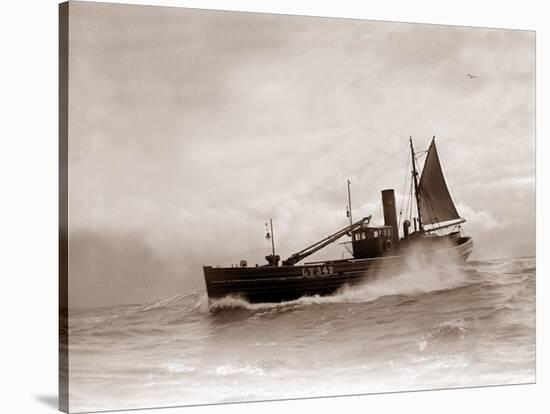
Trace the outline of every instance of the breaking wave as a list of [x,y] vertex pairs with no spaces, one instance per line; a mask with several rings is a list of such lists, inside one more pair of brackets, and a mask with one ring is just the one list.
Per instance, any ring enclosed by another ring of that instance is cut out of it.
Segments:
[[250,303],[241,297],[229,295],[223,298],[212,300],[209,306],[204,302],[207,298],[201,298],[200,308],[204,311],[217,312],[223,310],[237,309],[260,310],[268,308],[277,308],[344,303],[364,303],[373,301],[385,296],[411,296],[433,292],[443,291],[465,286],[469,283],[467,271],[461,268],[426,268],[420,271],[409,271],[386,277],[382,277],[363,285],[349,286],[345,285],[333,294],[325,296],[305,296],[295,300],[278,303]]
[[71,395],[75,410],[129,408],[148,405],[173,405],[343,394],[534,381],[535,360],[535,258],[516,258],[501,260],[476,260],[457,268],[412,268],[400,274],[381,277],[364,285],[345,286],[330,296],[312,296],[281,303],[250,303],[242,298],[231,296],[209,301],[205,290],[173,296],[149,303],[71,312],[69,320]]

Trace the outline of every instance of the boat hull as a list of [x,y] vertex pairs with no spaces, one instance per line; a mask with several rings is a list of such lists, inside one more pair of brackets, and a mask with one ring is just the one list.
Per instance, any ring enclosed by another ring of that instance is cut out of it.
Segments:
[[208,296],[210,300],[230,296],[243,298],[251,303],[280,302],[294,300],[304,296],[329,295],[346,285],[350,286],[367,283],[372,280],[397,274],[411,266],[433,265],[438,266],[456,265],[465,262],[473,249],[472,237],[463,237],[449,246],[427,249],[411,249],[398,255],[356,260],[343,260],[308,263],[304,265],[288,266],[235,267],[226,268],[203,266]]

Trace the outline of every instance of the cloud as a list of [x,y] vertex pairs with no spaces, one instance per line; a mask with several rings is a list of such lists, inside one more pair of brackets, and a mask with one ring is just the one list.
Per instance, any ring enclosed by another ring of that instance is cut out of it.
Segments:
[[507,226],[508,222],[497,221],[492,215],[489,211],[481,210],[476,210],[464,204],[460,204],[456,207],[460,213],[462,217],[466,218],[470,228],[475,228],[476,232],[488,232],[499,227]]
[[[469,220],[466,227],[481,237],[482,243],[506,245],[495,235],[503,222],[514,226],[524,240],[535,238],[530,224],[534,221],[534,34],[529,32],[284,16],[76,2],[71,8],[69,191],[71,234],[93,234],[92,244],[128,243],[128,255],[105,255],[104,274],[120,269],[119,281],[131,273],[122,263],[141,251],[127,240],[135,237],[161,265],[160,289],[174,290],[170,277],[181,281],[181,290],[202,285],[201,264],[230,264],[244,258],[261,264],[269,250],[264,238],[264,221],[274,218],[278,240],[293,249],[303,247],[345,226],[346,180],[352,179],[354,218],[373,214],[375,223],[382,223],[380,189],[395,188],[399,206],[409,188],[402,188],[409,150],[408,137],[412,134],[418,151],[426,149],[433,134],[453,193]],[[79,286],[86,286],[82,279],[93,277],[93,261],[84,261],[72,276]],[[341,247],[333,246],[318,257],[339,255]],[[515,255],[518,250],[509,246],[502,249],[503,254]],[[470,71],[479,75],[473,82],[465,77]],[[145,298],[137,292],[127,300]]]

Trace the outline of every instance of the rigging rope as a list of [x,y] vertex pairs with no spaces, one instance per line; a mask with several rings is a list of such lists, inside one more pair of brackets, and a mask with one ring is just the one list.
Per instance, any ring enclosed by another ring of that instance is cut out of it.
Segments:
[[292,249],[285,244],[280,237],[278,237],[277,242],[285,248],[292,254],[296,251],[296,249]]
[[[439,163],[443,177],[443,178],[446,183],[447,190],[450,191],[451,201],[453,203],[454,207],[457,212],[455,201],[456,199],[452,188],[453,186],[449,179],[444,166],[440,159]],[[434,199],[430,200],[426,200],[426,206],[430,209],[432,214],[435,219],[435,223],[428,223],[432,225],[436,223],[441,223],[438,218],[433,203],[438,207],[448,212],[449,210],[444,207],[438,200]],[[431,188],[426,188],[428,193],[432,193]],[[430,151],[424,151],[427,153]]]
[[414,195],[413,194],[414,190],[413,189],[413,181],[411,178],[411,181],[409,191],[408,202],[407,207],[409,210],[409,216],[408,218],[411,223],[412,223],[413,217],[413,203],[412,199]]
[[402,192],[401,191],[402,197],[401,204],[400,208],[398,224],[398,231],[401,226],[401,222],[403,210],[403,206],[405,198],[405,192],[408,176],[409,178],[409,172],[408,170],[410,157],[411,155],[412,154],[408,153],[406,164],[405,173],[405,179],[404,177]]
[[440,160],[440,164],[444,178],[448,184],[447,187],[450,192],[451,198],[456,210],[459,214],[460,217],[460,214],[456,206],[456,203],[457,199],[454,194],[453,189],[454,186],[446,172],[446,170],[442,162]]

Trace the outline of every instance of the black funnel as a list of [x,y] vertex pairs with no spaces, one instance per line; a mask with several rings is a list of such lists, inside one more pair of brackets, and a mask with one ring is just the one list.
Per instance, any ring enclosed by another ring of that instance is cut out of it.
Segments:
[[392,239],[394,242],[398,242],[399,238],[395,200],[394,189],[387,189],[381,191],[382,197],[384,220],[385,226],[392,226]]

